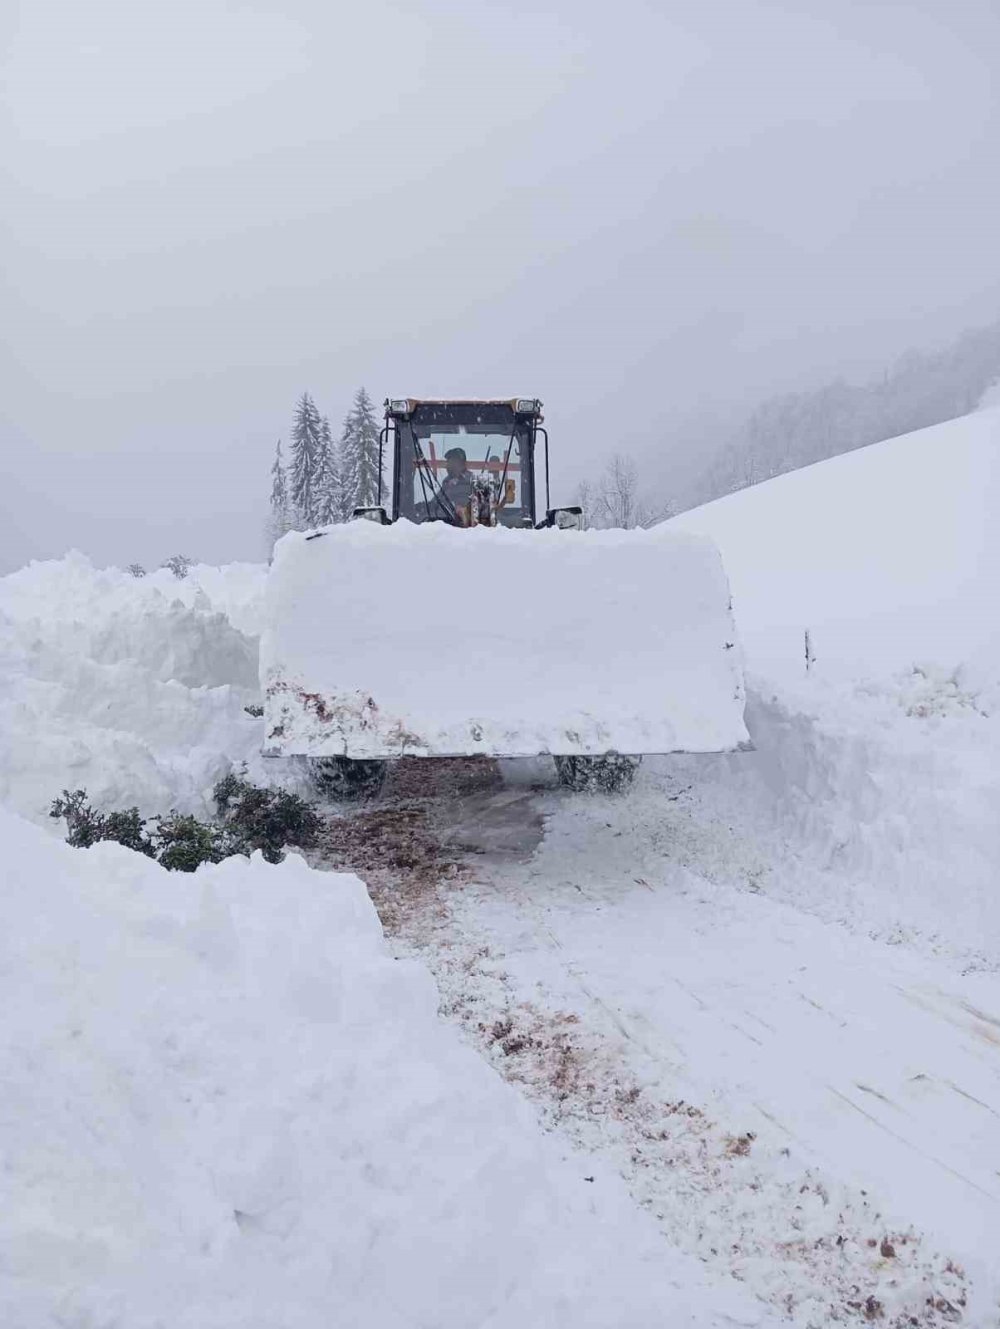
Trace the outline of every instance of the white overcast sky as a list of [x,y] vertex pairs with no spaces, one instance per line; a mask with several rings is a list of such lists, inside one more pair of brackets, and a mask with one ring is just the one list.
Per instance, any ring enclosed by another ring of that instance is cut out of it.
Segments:
[[210,561],[260,557],[271,452],[304,388],[337,426],[358,383],[373,395],[539,395],[546,401],[559,499],[616,447],[635,451],[649,471],[668,478],[673,449],[698,447],[695,421],[738,410],[773,392],[878,370],[909,345],[932,346],[1000,314],[999,4],[994,0],[676,0],[672,3],[383,0],[9,0],[0,7],[3,337],[0,371],[0,570],[77,546],[99,561],[158,561],[178,549]]

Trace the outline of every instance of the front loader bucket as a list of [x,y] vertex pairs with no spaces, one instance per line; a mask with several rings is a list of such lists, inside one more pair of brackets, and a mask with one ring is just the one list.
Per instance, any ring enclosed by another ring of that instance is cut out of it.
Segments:
[[501,528],[457,529],[442,523],[381,525],[358,520],[308,535],[291,533],[278,542],[267,588],[267,618],[261,646],[261,670],[265,701],[265,754],[386,758],[404,755],[584,755],[730,751],[747,743],[742,677],[727,582],[716,547],[705,538],[666,531],[538,531]]

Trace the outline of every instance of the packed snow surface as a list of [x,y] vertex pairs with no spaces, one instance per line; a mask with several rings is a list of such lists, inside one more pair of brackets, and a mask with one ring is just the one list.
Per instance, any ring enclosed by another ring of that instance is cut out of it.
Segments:
[[442,523],[416,525],[402,521],[388,528],[360,521],[307,536],[292,532],[278,544],[267,587],[267,625],[261,643],[261,678],[266,694],[266,745],[277,754],[392,756],[407,752],[423,755],[709,751],[732,750],[746,739],[740,662],[723,566],[711,541],[664,531],[564,532],[497,529],[457,530]]
[[[630,798],[542,796],[545,838],[529,864],[474,862],[475,880],[460,891],[445,891],[403,929],[434,969],[446,1003],[497,1066],[541,1102],[560,1131],[616,1161],[638,1200],[656,1217],[667,1240],[740,1280],[803,1329],[869,1320],[899,1329],[962,1324],[987,1329],[1000,1325],[1000,1129],[1000,975],[962,975],[910,948],[873,942],[778,897],[769,873],[792,865],[759,855],[717,818],[693,772],[673,772],[671,758],[646,762]],[[838,893],[838,877],[826,874],[827,893]],[[503,1020],[504,1040],[490,1035]]]
[[550,1326],[716,1326],[760,1323],[764,1317],[738,1288],[710,1288],[697,1262],[669,1251],[610,1170],[562,1153],[518,1096],[437,1018],[437,989],[422,967],[392,958],[364,888],[355,877],[313,872],[294,856],[278,868],[237,857],[188,877],[113,844],[73,850],[8,811],[0,810],[5,885],[0,895],[0,1073],[4,1203],[0,1212],[0,1324],[28,1329],[126,1326],[130,1329],[391,1329]]
[[213,783],[234,764],[257,762],[262,724],[243,709],[259,701],[257,631],[265,567],[238,563],[221,569],[196,565],[183,580],[164,570],[137,579],[118,569],[99,569],[75,552],[60,560],[37,562],[0,579],[0,800],[37,819],[64,787],[85,787],[100,806],[138,805],[146,815],[179,807],[200,812]]

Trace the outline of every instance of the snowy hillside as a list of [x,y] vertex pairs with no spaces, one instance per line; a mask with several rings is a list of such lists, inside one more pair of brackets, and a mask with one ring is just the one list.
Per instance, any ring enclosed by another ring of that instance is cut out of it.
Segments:
[[800,676],[804,666],[804,633],[808,629],[822,677],[869,677],[913,665],[961,671],[961,680],[974,689],[995,682],[1000,661],[1000,628],[996,614],[1000,585],[1000,406],[804,468],[684,514],[669,523],[670,528],[710,535],[719,543],[733,590],[739,627],[754,672],[783,680]]
[[[743,761],[725,763],[698,775],[719,819],[737,826],[768,866],[768,890],[884,939],[908,938],[975,968],[1000,966],[1000,896],[995,887],[1000,853],[1000,629],[995,608],[1000,599],[1000,409],[995,408],[806,468],[680,516],[670,525],[714,536],[724,553],[748,667],[748,722],[757,750]],[[808,628],[814,659],[807,674],[803,635]]]

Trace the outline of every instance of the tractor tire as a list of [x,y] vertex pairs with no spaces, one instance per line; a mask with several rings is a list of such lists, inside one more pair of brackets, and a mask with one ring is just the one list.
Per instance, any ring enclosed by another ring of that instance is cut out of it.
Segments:
[[318,790],[325,796],[336,801],[359,801],[376,798],[385,783],[388,770],[388,761],[379,759],[354,759],[338,756],[315,758],[311,764],[311,777]]
[[602,756],[555,756],[554,760],[559,781],[563,786],[576,792],[593,792],[616,793],[623,792],[631,786],[636,771],[641,761],[641,757],[626,756],[615,753],[609,753]]

